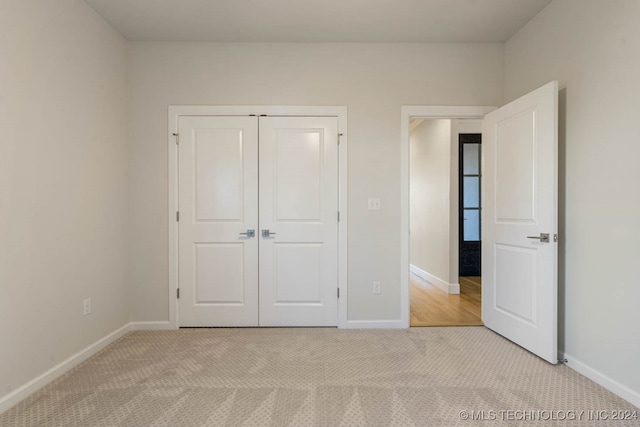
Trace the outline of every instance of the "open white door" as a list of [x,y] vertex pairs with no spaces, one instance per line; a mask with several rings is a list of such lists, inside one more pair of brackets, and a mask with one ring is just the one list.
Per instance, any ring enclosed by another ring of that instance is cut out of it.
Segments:
[[554,81],[496,110],[485,117],[483,128],[483,161],[482,280],[482,319],[486,326],[551,363],[557,363],[557,146],[558,84]]

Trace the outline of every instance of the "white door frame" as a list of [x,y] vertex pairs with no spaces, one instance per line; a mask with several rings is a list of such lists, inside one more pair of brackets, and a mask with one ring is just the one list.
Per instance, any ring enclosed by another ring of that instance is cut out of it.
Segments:
[[401,207],[400,234],[400,274],[401,328],[409,328],[410,324],[409,270],[410,266],[409,251],[409,216],[410,212],[409,185],[409,158],[410,122],[411,118],[437,119],[483,119],[486,114],[496,109],[498,107],[486,106],[401,106],[401,191],[400,198]]
[[178,131],[178,120],[180,116],[246,116],[250,115],[285,116],[318,116],[337,117],[340,134],[338,152],[338,207],[340,214],[340,220],[338,226],[338,286],[340,295],[338,301],[338,328],[347,328],[347,301],[348,295],[347,276],[347,226],[348,222],[347,173],[348,132],[347,125],[347,106],[183,106],[168,106],[168,220],[169,245],[168,249],[169,267],[168,299],[169,323],[169,329],[178,329],[178,301],[177,297],[178,281],[178,224],[176,220],[176,214],[178,210],[178,153],[175,135]]

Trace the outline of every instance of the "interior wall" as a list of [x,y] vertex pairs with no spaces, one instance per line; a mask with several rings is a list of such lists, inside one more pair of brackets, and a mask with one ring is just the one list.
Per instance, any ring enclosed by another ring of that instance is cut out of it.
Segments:
[[[172,105],[343,105],[348,107],[349,230],[348,239],[348,319],[364,321],[400,320],[400,141],[400,106],[408,105],[496,105],[502,98],[503,46],[499,44],[291,44],[138,42],[131,44],[131,189],[132,221],[130,230],[133,264],[132,271],[134,318],[140,321],[168,321],[168,228],[167,159],[167,106]],[[367,211],[368,197],[380,197],[382,210]],[[378,296],[372,293],[372,281],[382,281],[382,292]]]
[[438,279],[446,284],[450,284],[450,232],[450,182],[451,160],[451,119],[426,119],[411,132],[409,146],[410,159],[409,163],[410,209],[410,264]]
[[[0,127],[0,351],[0,399],[130,321],[129,296],[126,284],[127,152],[128,110],[126,41],[81,0],[3,0],[0,16]],[[92,314],[83,317],[84,298],[92,298]]]
[[640,3],[636,0],[603,1],[599,0],[555,0],[507,42],[505,48],[505,100],[511,100],[552,80],[560,81],[560,232],[559,299],[560,351],[566,355],[570,366],[583,366],[583,372],[604,378],[640,406],[640,370],[637,365],[640,355],[640,324],[637,317],[640,288],[635,270],[639,256],[640,229],[636,226],[640,216],[639,167],[640,105],[637,98],[640,93]]

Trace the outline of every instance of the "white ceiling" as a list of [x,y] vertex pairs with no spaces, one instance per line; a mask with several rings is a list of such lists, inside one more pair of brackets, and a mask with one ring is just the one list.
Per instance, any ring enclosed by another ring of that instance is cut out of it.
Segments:
[[551,0],[85,0],[128,40],[143,41],[204,41],[227,42],[421,42],[444,43],[503,43],[548,4]]

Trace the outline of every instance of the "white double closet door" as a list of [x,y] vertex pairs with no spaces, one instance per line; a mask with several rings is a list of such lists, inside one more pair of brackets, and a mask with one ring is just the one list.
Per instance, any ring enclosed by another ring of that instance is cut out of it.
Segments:
[[179,326],[337,326],[338,251],[338,118],[329,117],[180,116],[178,124],[180,137],[178,186],[179,196]]

